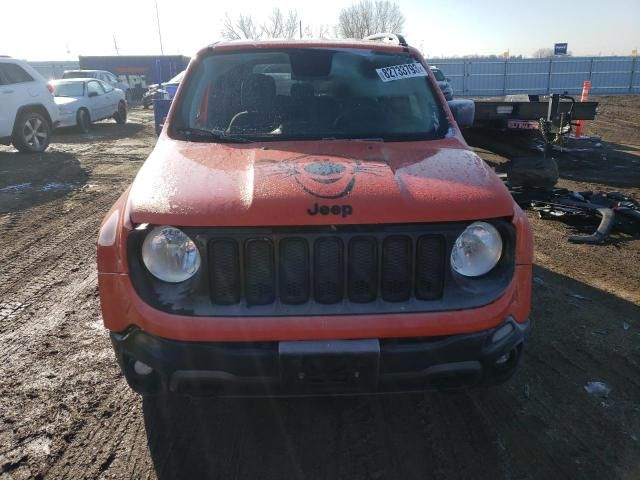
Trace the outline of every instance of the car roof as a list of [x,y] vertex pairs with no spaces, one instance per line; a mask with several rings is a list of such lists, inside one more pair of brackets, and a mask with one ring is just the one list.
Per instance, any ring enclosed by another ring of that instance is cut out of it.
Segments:
[[100,81],[100,80],[93,78],[70,78],[68,79],[57,79],[52,81],[52,83],[83,83],[89,81]]
[[[79,69],[74,69],[72,70],[66,70],[62,73],[88,73],[92,74],[103,73],[107,73],[115,76],[115,75],[108,71],[104,70],[99,70]],[[91,77],[86,77],[89,78]]]
[[418,53],[416,49],[410,46],[406,46],[388,42],[368,40],[347,39],[341,40],[307,39],[308,40],[297,39],[299,40],[266,40],[262,41],[248,40],[238,40],[219,42],[214,43],[200,50],[199,55],[214,50],[235,50],[269,48],[319,48],[362,49],[386,51],[405,52]]
[[26,63],[26,61],[21,59],[13,58],[9,56],[0,56],[0,61],[4,62],[19,63]]

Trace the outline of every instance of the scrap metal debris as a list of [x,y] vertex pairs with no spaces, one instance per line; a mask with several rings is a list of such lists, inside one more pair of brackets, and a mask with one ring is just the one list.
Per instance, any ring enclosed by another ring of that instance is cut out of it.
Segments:
[[618,192],[596,192],[590,191],[578,192],[565,189],[554,189],[550,190],[542,188],[516,186],[511,188],[511,192],[516,202],[524,209],[531,209],[537,212],[540,218],[560,220],[570,223],[577,227],[592,228],[597,225],[596,231],[588,235],[572,235],[568,238],[570,242],[588,244],[603,244],[607,239],[612,231],[616,231],[631,235],[640,235],[640,206],[639,202]]
[[[566,154],[578,154],[591,153],[597,150],[603,149],[603,144],[600,137],[595,136],[583,137],[577,137],[568,135],[561,138],[561,142],[555,142],[550,144],[550,150],[555,153]],[[544,153],[548,142],[545,137],[544,132],[540,138],[534,138],[531,143],[532,150]]]

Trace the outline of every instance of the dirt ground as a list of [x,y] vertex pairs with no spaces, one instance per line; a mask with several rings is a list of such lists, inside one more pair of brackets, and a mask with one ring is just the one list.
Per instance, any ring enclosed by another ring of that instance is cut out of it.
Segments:
[[[0,147],[0,344],[0,479],[168,478],[301,479],[640,479],[640,241],[618,234],[605,246],[572,245],[565,240],[572,229],[559,222],[540,220],[530,213],[536,241],[533,320],[534,327],[521,369],[507,385],[484,391],[356,398],[265,400],[207,400],[188,403],[177,424],[167,425],[127,387],[116,365],[107,334],[101,326],[95,263],[95,240],[101,218],[131,180],[153,146],[152,113],[134,109],[126,126],[105,122],[95,125],[89,137],[67,132],[57,135],[47,154],[21,156],[8,147]],[[575,189],[619,190],[640,199],[640,97],[603,98],[599,119],[588,126],[589,133],[603,136],[604,148],[593,155],[560,156],[561,185]],[[471,139],[478,154],[497,167],[509,157],[522,154],[510,139],[502,142]],[[607,399],[589,395],[583,388],[588,381],[603,381],[612,389]]]

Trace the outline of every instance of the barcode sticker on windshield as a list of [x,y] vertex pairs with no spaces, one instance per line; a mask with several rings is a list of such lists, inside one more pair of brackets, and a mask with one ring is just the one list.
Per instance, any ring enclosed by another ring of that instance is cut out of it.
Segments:
[[380,68],[376,70],[381,80],[384,82],[399,80],[407,78],[422,77],[426,77],[427,73],[424,68],[420,63],[412,63],[410,64],[398,65]]

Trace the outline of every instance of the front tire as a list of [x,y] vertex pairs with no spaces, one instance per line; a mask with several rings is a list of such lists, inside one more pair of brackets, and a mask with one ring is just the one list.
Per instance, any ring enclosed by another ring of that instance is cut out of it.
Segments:
[[48,120],[42,115],[33,111],[30,111],[19,114],[15,127],[12,142],[15,148],[21,152],[26,153],[39,153],[45,151],[49,145],[51,134],[51,126]]
[[85,133],[85,134],[89,132],[91,123],[90,119],[89,114],[85,109],[80,109],[77,114],[77,130],[81,133]]
[[120,102],[118,106],[118,110],[114,115],[113,117],[118,124],[125,124],[127,120],[127,110],[126,106],[124,102]]

